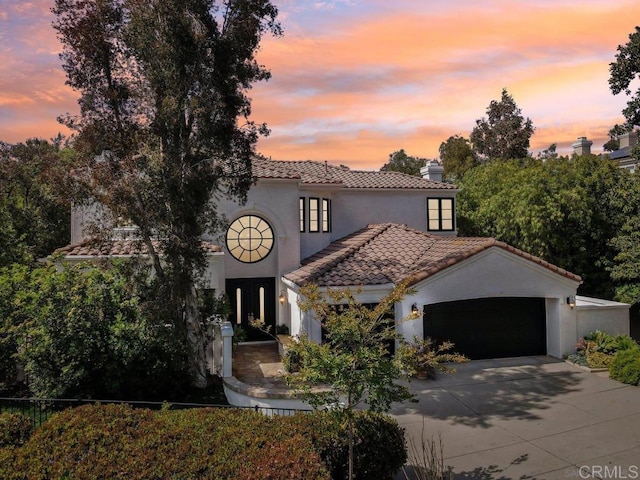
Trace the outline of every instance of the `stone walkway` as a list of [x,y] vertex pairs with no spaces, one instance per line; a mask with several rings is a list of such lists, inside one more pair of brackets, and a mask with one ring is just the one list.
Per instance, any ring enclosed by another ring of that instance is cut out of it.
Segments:
[[274,388],[287,388],[283,378],[284,368],[278,350],[278,344],[275,342],[253,343],[239,344],[234,346],[233,359],[233,375],[240,381],[250,385],[269,389]]

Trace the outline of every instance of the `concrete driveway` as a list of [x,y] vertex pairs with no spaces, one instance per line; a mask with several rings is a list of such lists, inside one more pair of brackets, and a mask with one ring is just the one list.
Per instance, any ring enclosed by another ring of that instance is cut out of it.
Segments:
[[[407,438],[419,441],[424,427],[426,436],[442,434],[445,464],[454,467],[455,479],[507,479],[640,478],[640,388],[626,385],[609,379],[607,373],[590,373],[549,356],[474,361],[460,366],[455,374],[441,375],[434,381],[412,381],[409,386],[419,399],[417,403],[406,402],[397,406],[390,412],[406,430]],[[401,473],[396,479],[405,479]]]

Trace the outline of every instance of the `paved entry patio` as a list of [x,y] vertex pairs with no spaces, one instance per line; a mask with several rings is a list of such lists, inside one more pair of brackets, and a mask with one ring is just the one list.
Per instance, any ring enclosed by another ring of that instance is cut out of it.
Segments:
[[249,385],[269,389],[287,388],[283,379],[284,368],[278,350],[277,342],[273,342],[247,343],[235,345],[233,353],[233,361],[232,365],[233,375],[240,381]]

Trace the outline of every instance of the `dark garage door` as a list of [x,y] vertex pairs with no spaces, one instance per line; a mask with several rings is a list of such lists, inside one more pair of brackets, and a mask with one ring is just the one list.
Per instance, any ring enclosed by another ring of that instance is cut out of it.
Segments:
[[464,354],[473,359],[494,358],[546,354],[546,329],[545,300],[541,298],[487,298],[443,303],[424,306],[424,335],[438,340],[449,340],[454,342],[456,351]]

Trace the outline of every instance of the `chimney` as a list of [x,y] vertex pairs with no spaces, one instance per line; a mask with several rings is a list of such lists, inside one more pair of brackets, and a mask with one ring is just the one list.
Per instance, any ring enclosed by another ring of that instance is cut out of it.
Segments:
[[638,142],[638,136],[636,132],[628,132],[619,137],[619,145],[620,149],[628,147],[634,147]]
[[442,166],[436,161],[430,160],[432,161],[427,161],[426,165],[419,170],[423,178],[434,181],[438,182],[442,182],[443,177],[444,167]]
[[585,155],[591,155],[591,147],[594,142],[587,140],[587,137],[579,137],[576,142],[571,145],[573,149],[573,153],[578,156]]

